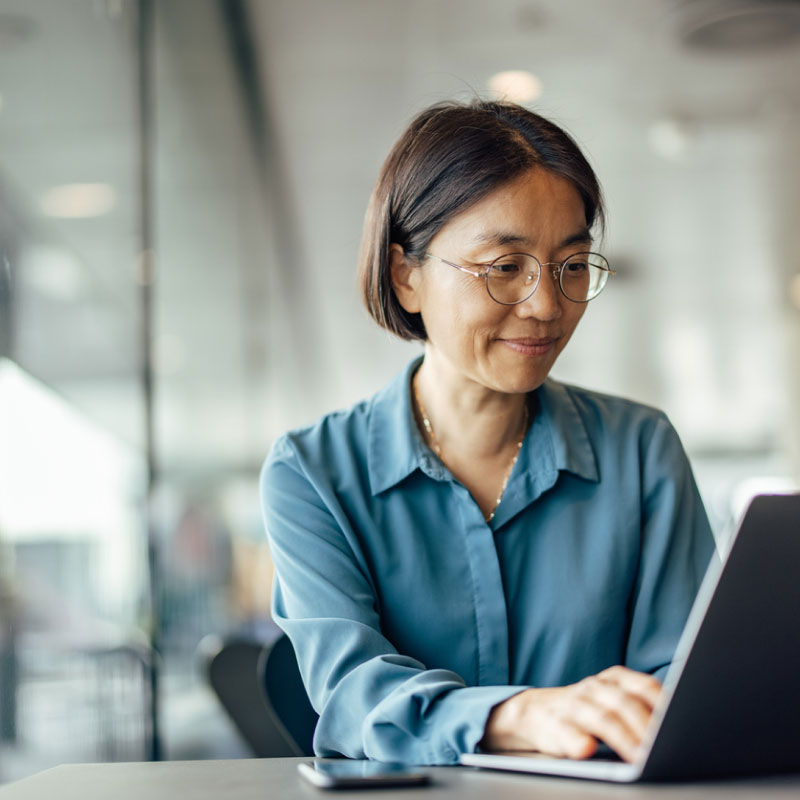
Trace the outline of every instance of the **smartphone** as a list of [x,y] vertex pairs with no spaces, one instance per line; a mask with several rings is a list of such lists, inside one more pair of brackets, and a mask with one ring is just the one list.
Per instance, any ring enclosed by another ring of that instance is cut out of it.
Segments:
[[298,764],[298,771],[307,780],[317,787],[325,789],[402,786],[419,786],[428,784],[430,780],[429,775],[414,768],[401,764],[364,760],[344,760],[317,762],[302,762]]

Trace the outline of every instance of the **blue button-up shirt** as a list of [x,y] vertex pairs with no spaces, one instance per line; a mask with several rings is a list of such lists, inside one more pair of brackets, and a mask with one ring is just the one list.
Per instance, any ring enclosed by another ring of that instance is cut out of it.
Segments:
[[547,380],[535,393],[533,420],[496,513],[488,523],[469,493],[424,443],[414,419],[410,384],[418,359],[382,392],[348,410],[327,415],[315,425],[286,434],[275,443],[261,474],[262,501],[275,567],[273,617],[293,642],[310,699],[320,715],[314,739],[316,754],[433,764],[457,762],[459,753],[476,749],[493,706],[525,688],[566,685],[618,663],[663,677],[714,547],[710,529],[683,447],[665,415],[646,406]]

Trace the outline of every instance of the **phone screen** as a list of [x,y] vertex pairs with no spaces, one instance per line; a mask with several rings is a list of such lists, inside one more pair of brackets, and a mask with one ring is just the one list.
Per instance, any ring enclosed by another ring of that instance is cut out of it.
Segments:
[[364,760],[354,760],[344,759],[340,761],[318,762],[301,762],[297,768],[304,777],[319,787],[328,788],[386,785],[421,785],[429,782],[429,776],[415,768],[401,764]]

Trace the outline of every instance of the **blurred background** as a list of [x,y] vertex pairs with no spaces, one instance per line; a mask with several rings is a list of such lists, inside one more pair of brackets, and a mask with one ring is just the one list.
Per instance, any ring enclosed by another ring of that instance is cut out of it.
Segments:
[[419,351],[374,327],[361,307],[354,276],[365,204],[382,160],[414,112],[440,99],[499,95],[521,101],[565,126],[585,149],[606,190],[610,225],[603,248],[619,274],[590,309],[554,373],[561,379],[664,407],[682,435],[721,543],[754,492],[797,488],[800,470],[800,3],[793,0],[76,0],[0,0],[0,783],[64,762],[248,756],[249,752],[209,690],[202,664],[212,636],[267,640],[274,635],[268,615],[271,568],[258,508],[257,472],[276,434],[375,392]]

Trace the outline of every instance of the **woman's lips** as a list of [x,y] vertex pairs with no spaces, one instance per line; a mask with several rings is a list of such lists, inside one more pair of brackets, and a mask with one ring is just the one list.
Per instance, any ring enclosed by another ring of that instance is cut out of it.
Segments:
[[548,354],[554,347],[558,337],[531,338],[525,337],[526,338],[502,339],[500,341],[507,346],[515,351],[524,355],[537,356]]

